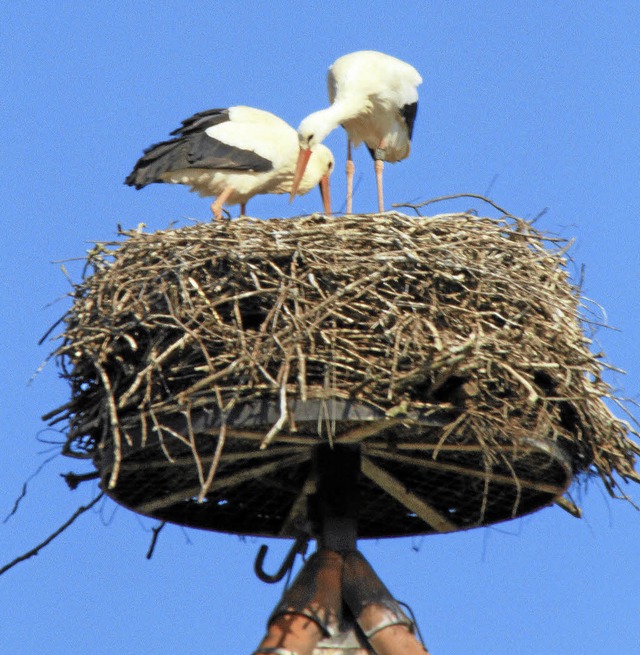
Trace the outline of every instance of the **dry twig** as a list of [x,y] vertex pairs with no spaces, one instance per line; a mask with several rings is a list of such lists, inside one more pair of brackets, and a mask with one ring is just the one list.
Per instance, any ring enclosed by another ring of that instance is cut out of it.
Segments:
[[50,543],[69,527],[79,516],[93,507],[104,496],[104,492],[101,492],[87,505],[79,507],[73,515],[46,539],[35,547],[16,558],[7,564],[0,568],[0,576],[19,563],[28,559],[36,555],[46,546]]

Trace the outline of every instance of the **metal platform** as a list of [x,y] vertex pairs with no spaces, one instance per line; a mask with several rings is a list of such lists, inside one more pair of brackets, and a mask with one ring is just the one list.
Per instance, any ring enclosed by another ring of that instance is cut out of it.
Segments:
[[[103,488],[115,501],[135,511],[162,520],[202,529],[249,535],[292,537],[309,530],[308,498],[315,492],[317,481],[311,464],[319,447],[356,447],[360,454],[358,539],[451,532],[496,523],[525,515],[552,503],[570,484],[573,474],[570,455],[559,442],[530,437],[492,439],[490,449],[483,434],[459,442],[446,437],[445,429],[457,415],[437,409],[388,416],[375,405],[333,398],[288,401],[289,423],[264,450],[259,445],[282,414],[278,399],[266,399],[240,404],[224,417],[213,407],[194,409],[187,415],[160,416],[143,428],[131,421],[122,439],[117,484],[108,489],[115,462],[113,441],[106,439],[93,459],[101,475]],[[212,477],[211,463],[218,460]]]

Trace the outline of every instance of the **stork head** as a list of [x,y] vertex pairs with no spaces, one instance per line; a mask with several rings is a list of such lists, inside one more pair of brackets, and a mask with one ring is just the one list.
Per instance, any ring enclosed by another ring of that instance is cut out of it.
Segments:
[[[312,113],[299,124],[298,131],[299,152],[290,199],[290,202],[296,194],[299,186],[311,157],[312,151],[319,153],[318,160],[324,160],[327,164],[327,152],[331,157],[332,167],[333,165],[333,157],[328,149],[321,144],[325,137],[335,128],[335,124],[331,120],[326,109]],[[327,205],[325,201],[325,213]]]
[[331,214],[330,188],[329,179],[334,167],[334,158],[331,150],[322,144],[318,144],[312,149],[300,150],[290,196],[291,201],[296,194],[303,195],[315,186],[319,186],[323,202],[324,214]]
[[321,143],[326,137],[336,126],[329,120],[326,109],[311,113],[300,124],[297,131],[299,144],[301,150],[308,150]]

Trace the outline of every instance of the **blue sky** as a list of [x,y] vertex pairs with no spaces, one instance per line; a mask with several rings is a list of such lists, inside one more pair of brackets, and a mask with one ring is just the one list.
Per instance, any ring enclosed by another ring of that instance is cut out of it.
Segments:
[[[0,182],[4,221],[0,283],[2,385],[0,389],[0,515],[8,515],[25,479],[54,451],[43,441],[61,437],[45,430],[39,416],[66,401],[69,391],[52,365],[28,383],[54,343],[39,347],[36,342],[66,308],[69,285],[59,262],[82,257],[93,241],[113,239],[118,223],[131,228],[144,221],[149,231],[211,218],[208,202],[178,186],[155,185],[138,192],[122,184],[144,147],[163,139],[183,119],[202,109],[246,104],[270,110],[295,125],[307,114],[326,105],[325,72],[336,57],[358,49],[377,49],[409,61],[424,76],[411,158],[385,169],[386,202],[418,201],[450,193],[485,193],[514,214],[529,218],[548,208],[538,227],[575,240],[573,270],[586,269],[585,294],[606,308],[606,321],[618,330],[599,330],[594,348],[605,350],[609,361],[629,372],[608,379],[627,396],[640,399],[640,225],[638,218],[640,131],[640,22],[637,2],[385,2],[122,2],[118,3],[7,1],[0,10],[0,112],[3,129]],[[392,592],[412,606],[432,655],[541,655],[576,655],[591,651],[637,655],[640,641],[639,513],[626,503],[609,499],[597,481],[574,488],[586,515],[580,522],[554,507],[513,523],[454,535],[361,543],[361,548]],[[154,524],[108,502],[80,519],[52,545],[0,578],[0,638],[3,652],[17,654],[48,653],[251,653],[283,588],[265,585],[254,578],[251,564],[261,541],[166,527],[150,562],[145,557]],[[33,480],[17,514],[0,527],[0,565],[36,544],[96,493],[91,482],[71,493],[57,474],[84,470],[81,464],[58,456]],[[289,206],[284,196],[255,198],[248,211],[257,217],[288,216],[320,210],[319,195],[313,192]],[[374,211],[375,190],[369,154],[358,149],[354,211]],[[344,135],[337,130],[326,141],[338,160],[332,186],[335,210],[344,200]],[[289,544],[273,542],[267,564],[275,564]],[[71,260],[65,267],[77,281],[80,264]]]

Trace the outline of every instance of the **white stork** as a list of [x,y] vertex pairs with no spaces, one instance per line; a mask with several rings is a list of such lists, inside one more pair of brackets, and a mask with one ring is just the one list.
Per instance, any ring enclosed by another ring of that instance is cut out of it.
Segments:
[[359,51],[342,56],[333,63],[328,72],[328,91],[331,104],[328,108],[312,113],[301,122],[298,128],[300,151],[291,196],[293,200],[298,184],[302,179],[312,150],[338,125],[344,126],[348,136],[347,163],[347,213],[351,213],[354,167],[351,152],[351,144],[358,146],[363,140],[374,160],[377,185],[379,212],[384,211],[382,175],[385,162],[397,162],[409,156],[411,138],[418,105],[417,88],[423,80],[417,70],[410,65],[396,58],[377,51]]
[[331,213],[329,180],[335,162],[331,151],[322,144],[314,145],[308,169],[292,193],[292,182],[299,149],[296,131],[282,119],[266,111],[245,106],[237,106],[224,109],[213,109],[201,112],[183,121],[181,127],[171,132],[176,138],[153,145],[146,149],[124,183],[139,189],[153,182],[185,184],[202,196],[217,196],[211,207],[215,219],[221,220],[223,205],[241,204],[241,215],[245,214],[247,201],[255,195],[265,193],[303,195],[319,183],[325,213]]

